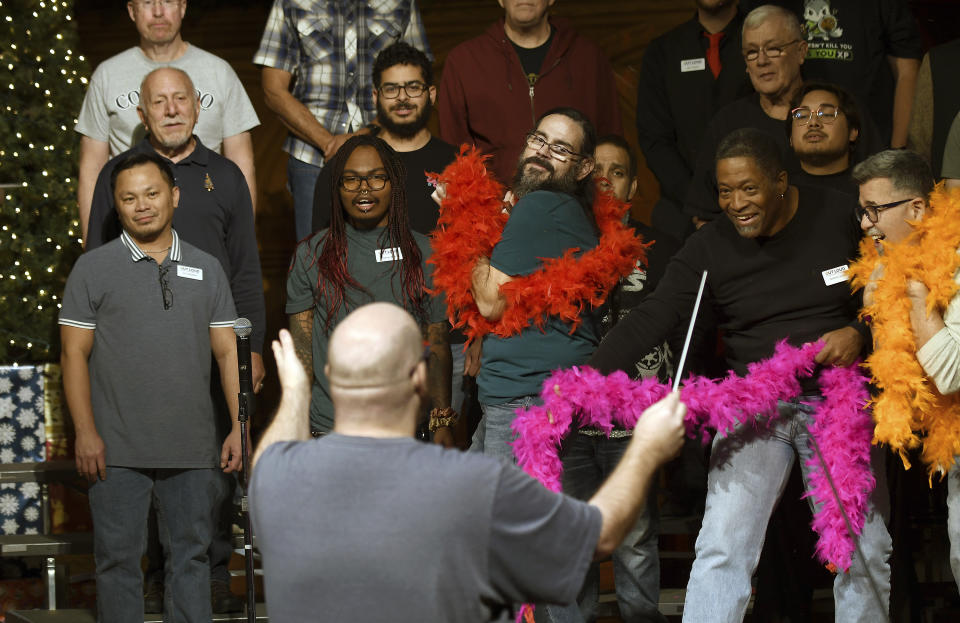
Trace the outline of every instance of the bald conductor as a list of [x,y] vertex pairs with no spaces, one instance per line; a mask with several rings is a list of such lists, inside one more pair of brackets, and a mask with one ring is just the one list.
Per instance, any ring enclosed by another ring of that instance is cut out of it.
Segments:
[[592,559],[610,554],[633,523],[658,466],[676,453],[682,444],[684,407],[674,394],[649,408],[639,420],[632,441],[617,469],[588,503],[550,492],[511,464],[490,457],[417,442],[414,437],[422,399],[426,396],[426,365],[421,334],[411,315],[393,304],[372,303],[350,313],[332,333],[326,369],[336,416],[332,435],[311,440],[308,421],[310,381],[295,354],[289,333],[282,331],[273,348],[283,392],[280,405],[254,456],[251,490],[252,514],[263,558],[267,602],[272,621],[282,623],[317,619],[367,621],[490,621],[515,602],[573,603]]

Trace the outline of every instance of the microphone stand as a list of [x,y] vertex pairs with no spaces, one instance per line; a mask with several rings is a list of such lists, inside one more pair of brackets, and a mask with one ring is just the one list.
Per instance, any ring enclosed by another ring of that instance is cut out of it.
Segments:
[[241,509],[244,520],[244,549],[246,584],[247,618],[248,623],[256,623],[255,580],[251,522],[249,512],[248,493],[250,477],[248,442],[248,420],[253,415],[254,407],[253,389],[251,379],[252,370],[249,337],[252,331],[252,325],[247,318],[239,318],[234,324],[234,331],[237,337],[237,347],[239,375],[238,418],[241,433],[242,485]]
[[239,392],[239,401],[238,420],[240,424],[242,451],[243,479],[243,494],[241,500],[241,508],[244,519],[244,549],[246,584],[247,618],[248,623],[256,623],[256,617],[254,561],[251,524],[249,513],[248,492],[250,474],[249,470],[248,429],[249,397],[246,392]]

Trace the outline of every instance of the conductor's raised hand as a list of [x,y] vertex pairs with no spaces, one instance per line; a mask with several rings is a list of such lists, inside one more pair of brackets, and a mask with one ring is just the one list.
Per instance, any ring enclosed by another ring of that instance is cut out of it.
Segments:
[[311,382],[303,365],[297,355],[291,334],[285,329],[280,329],[278,340],[274,340],[271,345],[277,367],[280,384],[284,393],[291,392],[309,392]]

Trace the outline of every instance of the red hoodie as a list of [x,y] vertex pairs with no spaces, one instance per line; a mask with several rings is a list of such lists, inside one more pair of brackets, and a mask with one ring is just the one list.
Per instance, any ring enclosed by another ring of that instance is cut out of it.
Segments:
[[493,155],[491,168],[499,180],[507,184],[511,182],[526,134],[533,128],[537,118],[549,110],[559,106],[570,106],[583,112],[593,123],[599,136],[610,133],[623,134],[614,75],[608,60],[597,46],[577,33],[566,19],[552,17],[548,20],[556,30],[537,82],[530,87],[515,49],[505,34],[503,18],[491,25],[484,34],[460,44],[449,53],[444,65],[438,100],[440,135],[446,141],[457,146],[465,143],[477,145],[482,151]]

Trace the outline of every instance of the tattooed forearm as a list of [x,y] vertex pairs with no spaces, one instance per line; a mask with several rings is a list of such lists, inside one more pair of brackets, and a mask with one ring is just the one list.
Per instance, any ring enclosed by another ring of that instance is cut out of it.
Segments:
[[427,328],[427,339],[430,346],[430,357],[428,365],[428,391],[430,395],[433,408],[443,408],[451,406],[452,360],[449,344],[449,325],[444,321],[430,324]]
[[289,329],[293,341],[296,354],[307,372],[312,378],[313,374],[312,339],[313,323],[313,316],[314,312],[312,308],[289,316]]

